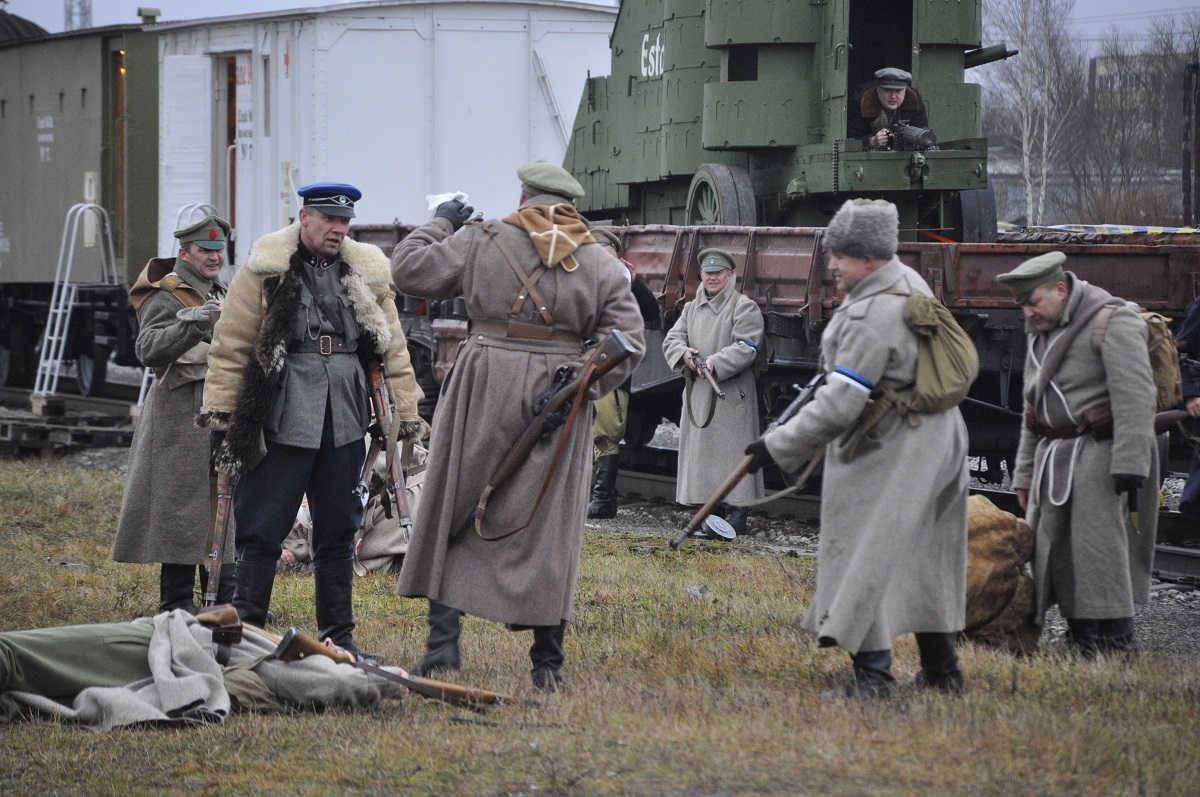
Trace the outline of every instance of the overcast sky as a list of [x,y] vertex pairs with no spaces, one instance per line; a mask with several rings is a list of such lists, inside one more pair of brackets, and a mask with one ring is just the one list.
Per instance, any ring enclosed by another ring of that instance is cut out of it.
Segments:
[[[157,7],[162,11],[161,21],[182,20],[243,14],[282,9],[301,8],[340,4],[350,0],[92,0],[92,21],[94,26],[138,22],[137,9],[141,6]],[[1079,35],[1095,41],[1115,27],[1127,36],[1135,37],[1146,32],[1155,18],[1178,19],[1186,14],[1200,12],[1200,0],[1077,0],[1071,20]],[[9,0],[6,10],[35,22],[51,32],[64,31],[64,0]],[[589,0],[599,5],[616,5],[618,0]]]

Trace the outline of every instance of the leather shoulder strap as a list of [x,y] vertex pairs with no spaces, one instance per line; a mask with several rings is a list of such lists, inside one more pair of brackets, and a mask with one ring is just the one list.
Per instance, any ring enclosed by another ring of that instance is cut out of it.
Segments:
[[499,231],[496,227],[496,222],[493,218],[483,225],[485,230],[496,244],[523,285],[524,291],[519,294],[510,312],[511,318],[518,318],[520,310],[528,297],[533,299],[544,322],[548,326],[553,326],[554,319],[541,295],[536,291],[535,284],[548,269],[541,262],[532,275],[528,275],[517,261],[511,250],[499,236]]

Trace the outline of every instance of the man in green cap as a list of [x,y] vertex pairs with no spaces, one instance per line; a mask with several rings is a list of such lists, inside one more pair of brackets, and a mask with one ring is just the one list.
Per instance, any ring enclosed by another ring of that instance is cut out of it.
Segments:
[[[1026,261],[996,279],[1010,288],[1026,319],[1027,348],[1024,372],[1024,421],[1012,483],[1036,537],[1034,565],[1038,621],[1056,603],[1068,624],[1068,642],[1084,656],[1135,651],[1134,604],[1148,602],[1157,517],[1158,471],[1154,422],[1156,390],[1148,353],[1146,324],[1124,301],[1062,269],[1067,256],[1060,252],[1049,252]],[[1135,526],[1130,513],[1141,519]]]
[[[595,479],[587,512],[588,519],[609,519],[617,516],[617,495],[616,484],[620,458],[619,447],[625,433],[628,418],[631,382],[631,377],[618,388],[595,402],[596,419],[593,425],[593,440],[595,451]],[[631,280],[630,287],[636,300],[646,328],[658,329],[661,325],[661,312],[657,299],[645,281],[635,273],[633,265],[621,256],[622,244],[619,236],[606,227],[593,227],[591,231],[597,243],[612,253]]]
[[[414,533],[399,576],[397,594],[430,599],[427,651],[413,671],[421,675],[460,667],[459,640],[462,612],[533,632],[531,680],[537,689],[561,688],[565,628],[573,613],[573,599],[583,536],[592,447],[590,407],[585,404],[567,436],[558,428],[535,447],[522,465],[489,501],[484,534],[504,538],[488,541],[472,527],[458,535],[507,451],[541,408],[537,399],[559,389],[562,375],[580,367],[589,354],[583,342],[605,338],[620,329],[638,351],[593,384],[586,398],[593,401],[619,386],[640,362],[644,346],[643,322],[623,269],[599,246],[573,203],[584,191],[567,170],[543,160],[522,165],[517,172],[522,194],[518,209],[500,220],[467,223],[473,209],[454,199],[439,206],[432,221],[416,229],[394,248],[392,278],[402,293],[430,299],[464,298],[470,317],[468,336],[442,389],[435,413],[425,492],[413,519]],[[532,519],[533,501],[545,494]]]
[[865,147],[879,149],[889,148],[889,129],[898,124],[927,129],[929,125],[926,106],[920,95],[912,85],[912,75],[907,71],[893,67],[887,67],[874,72],[875,79],[862,86],[849,105],[847,132],[847,139],[861,139]]
[[[701,273],[701,287],[692,301],[688,302],[662,344],[667,364],[685,376],[684,411],[680,424],[676,502],[686,505],[704,505],[739,465],[743,448],[761,434],[755,373],[752,368],[766,339],[762,313],[755,301],[736,291],[736,259],[727,251],[711,247],[699,253],[698,262]],[[747,532],[748,510],[741,505],[764,495],[761,472],[742,480],[726,499],[729,505],[727,520],[739,535]],[[719,383],[726,397],[720,399],[700,370],[705,366]]]
[[[141,363],[155,370],[156,379],[149,392],[134,433],[118,528],[111,555],[116,562],[161,562],[159,611],[195,610],[194,593],[198,568],[203,592],[215,500],[215,481],[211,476],[209,434],[194,425],[193,418],[200,405],[208,369],[209,349],[226,288],[218,279],[230,226],[225,220],[211,215],[174,233],[180,245],[176,258],[154,258],[144,268],[129,293],[140,327],[134,348]],[[234,581],[231,568],[222,568],[217,600],[232,601]],[[233,533],[226,536],[226,563],[233,560]]]

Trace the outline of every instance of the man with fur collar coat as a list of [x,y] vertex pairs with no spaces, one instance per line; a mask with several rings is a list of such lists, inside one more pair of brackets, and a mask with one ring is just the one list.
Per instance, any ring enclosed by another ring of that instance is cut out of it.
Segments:
[[258,239],[230,287],[210,354],[208,378],[198,424],[217,432],[214,459],[217,469],[239,477],[234,496],[237,566],[234,604],[243,619],[259,626],[265,622],[281,547],[292,526],[302,497],[307,494],[313,518],[312,540],[319,635],[358,655],[366,655],[352,640],[353,538],[362,518],[362,505],[353,492],[365,457],[364,436],[370,421],[369,390],[360,357],[380,356],[403,437],[420,435],[416,382],[390,287],[389,261],[379,248],[346,238],[360,190],[346,184],[319,183],[299,189],[303,202],[297,223]]
[[915,88],[911,86],[912,76],[908,71],[888,67],[875,72],[875,81],[866,84],[852,100],[848,112],[847,139],[861,139],[865,147],[879,149],[888,147],[887,129],[898,122],[920,128],[929,127],[926,105]]

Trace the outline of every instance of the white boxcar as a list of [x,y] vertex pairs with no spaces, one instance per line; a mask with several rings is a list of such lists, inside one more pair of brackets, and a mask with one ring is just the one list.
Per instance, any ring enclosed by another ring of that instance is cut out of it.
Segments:
[[562,160],[569,136],[579,93],[588,72],[606,73],[610,61],[609,38],[617,10],[609,5],[555,0],[478,0],[474,2],[385,1],[162,24],[148,28],[159,34],[160,104],[159,252],[174,252],[172,233],[182,211],[211,204],[237,228],[233,262],[241,262],[256,237],[290,223],[298,211],[295,187],[319,180],[350,182],[363,190],[356,223],[424,222],[429,216],[424,195],[465,190],[475,207],[491,217],[508,213],[519,198],[515,168],[529,159]]

